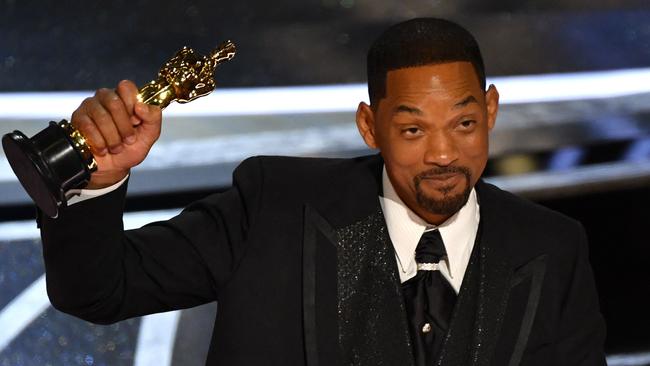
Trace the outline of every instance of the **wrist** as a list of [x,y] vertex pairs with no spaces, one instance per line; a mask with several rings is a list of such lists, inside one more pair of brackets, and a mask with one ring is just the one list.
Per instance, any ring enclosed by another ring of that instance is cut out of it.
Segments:
[[84,189],[100,189],[108,187],[113,185],[119,182],[123,179],[129,174],[129,170],[123,171],[97,172],[93,173],[90,180],[88,184]]

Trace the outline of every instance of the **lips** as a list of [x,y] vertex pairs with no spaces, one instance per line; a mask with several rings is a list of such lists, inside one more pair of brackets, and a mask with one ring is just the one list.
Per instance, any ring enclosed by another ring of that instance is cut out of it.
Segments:
[[459,166],[457,167],[439,167],[423,172],[414,178],[414,182],[416,189],[420,189],[420,184],[423,184],[434,190],[444,192],[445,194],[462,186],[469,187],[471,179],[471,174],[468,168]]
[[423,177],[423,179],[429,180],[440,181],[442,182],[451,180],[460,176],[462,175],[459,173],[446,173],[444,174],[439,174],[427,176]]

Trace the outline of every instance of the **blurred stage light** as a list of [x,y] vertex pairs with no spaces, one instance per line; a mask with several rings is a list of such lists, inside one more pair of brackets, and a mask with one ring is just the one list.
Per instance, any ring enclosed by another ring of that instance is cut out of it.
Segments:
[[[342,112],[354,112],[359,101],[367,101],[367,88],[365,84],[275,87],[219,89],[207,97],[199,99],[181,108],[170,106],[166,112],[166,116],[203,116],[288,114]],[[496,77],[488,79],[488,83],[496,85],[499,90],[502,104],[512,104],[606,98],[650,92],[650,68],[556,74]],[[92,91],[78,91],[76,92],[38,92],[0,93],[0,119],[54,119],[67,118],[85,98],[92,95]]]

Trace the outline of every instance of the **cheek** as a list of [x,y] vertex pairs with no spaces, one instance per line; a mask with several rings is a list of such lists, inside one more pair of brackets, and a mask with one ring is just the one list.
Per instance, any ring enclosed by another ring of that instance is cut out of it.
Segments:
[[404,149],[404,148],[397,145],[392,145],[390,151],[382,151],[382,155],[388,170],[392,172],[391,177],[392,178],[402,183],[397,184],[403,185],[412,180],[413,176],[417,174],[419,168],[417,155],[411,150]]
[[404,170],[414,166],[421,162],[422,155],[424,150],[422,144],[412,141],[406,140],[400,137],[398,131],[389,131],[388,133],[380,136],[381,144],[380,148],[385,161],[390,163],[393,167]]
[[383,157],[392,182],[399,194],[411,195],[407,192],[414,192],[413,178],[426,169],[427,167],[422,165],[422,154],[414,144],[409,144],[393,141],[387,149],[382,149],[381,153]]
[[462,150],[465,155],[472,157],[476,157],[485,156],[488,150],[488,141],[486,137],[477,134],[476,136],[473,136],[463,141],[463,146]]
[[473,172],[474,178],[477,178],[482,172],[487,162],[489,146],[488,141],[487,134],[477,134],[463,141],[461,149],[463,160],[461,164],[470,168]]

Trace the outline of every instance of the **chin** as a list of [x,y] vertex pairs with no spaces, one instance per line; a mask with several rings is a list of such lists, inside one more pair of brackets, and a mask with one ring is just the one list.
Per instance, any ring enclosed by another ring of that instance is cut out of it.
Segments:
[[437,215],[452,215],[459,211],[466,203],[471,192],[471,187],[470,182],[465,180],[464,182],[452,185],[442,185],[438,187],[423,187],[419,183],[416,187],[416,198],[418,205],[428,212]]

